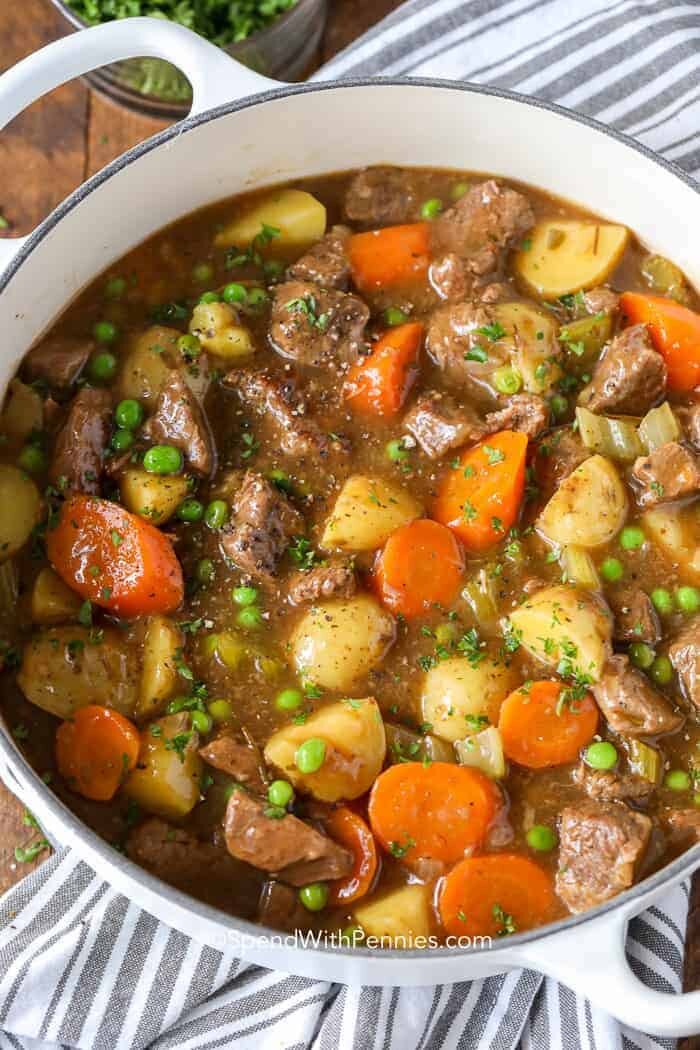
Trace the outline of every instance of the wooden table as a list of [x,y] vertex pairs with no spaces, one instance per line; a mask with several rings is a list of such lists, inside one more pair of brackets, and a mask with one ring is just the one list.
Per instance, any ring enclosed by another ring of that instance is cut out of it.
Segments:
[[[31,231],[71,190],[118,155],[163,127],[163,123],[137,115],[88,90],[81,80],[58,89],[22,115],[0,134],[0,213],[11,223],[7,235],[19,236]],[[67,31],[64,23],[48,0],[22,0],[21,4],[4,4],[0,17],[0,71]],[[400,0],[331,0],[330,14],[319,58],[323,62],[400,4]],[[22,823],[23,808],[0,782],[0,893],[31,870],[31,865],[15,863],[14,847],[34,840],[37,834]],[[700,987],[700,878],[694,879],[686,954],[685,988]],[[700,1050],[700,1037],[682,1041],[683,1050]]]

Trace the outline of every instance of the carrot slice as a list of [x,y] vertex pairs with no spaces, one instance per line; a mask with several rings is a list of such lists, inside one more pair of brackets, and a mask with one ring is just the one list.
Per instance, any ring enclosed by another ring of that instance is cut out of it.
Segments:
[[590,693],[567,702],[562,694],[566,687],[560,682],[544,680],[530,683],[511,693],[502,704],[498,724],[506,756],[518,764],[534,769],[549,767],[575,761],[581,748],[588,744],[596,732],[598,723],[598,708]]
[[464,559],[459,542],[447,527],[429,519],[418,519],[397,529],[389,538],[377,561],[375,578],[379,595],[383,604],[395,614],[399,613],[408,618],[419,616],[435,605],[449,606],[456,596],[464,569]]
[[352,852],[354,859],[353,869],[349,875],[342,879],[334,880],[329,883],[329,902],[336,906],[344,905],[356,900],[367,894],[372,887],[377,872],[378,860],[376,845],[371,831],[363,819],[349,807],[342,806],[332,810],[325,822],[326,829],[331,838]]
[[393,226],[350,236],[348,243],[348,253],[354,282],[361,291],[370,291],[415,281],[423,276],[427,270],[430,257],[430,224],[426,222]]
[[408,863],[425,857],[450,864],[462,858],[465,852],[481,843],[501,803],[499,794],[492,781],[478,770],[444,762],[433,762],[426,766],[416,761],[391,766],[377,778],[370,794],[368,813],[373,832],[384,849]]
[[668,371],[668,385],[671,390],[679,392],[689,392],[700,384],[700,315],[673,300],[658,296],[627,292],[621,296],[621,308],[632,324],[642,323],[647,325],[654,345],[665,359]]
[[528,437],[521,433],[506,430],[492,435],[480,443],[465,451],[440,484],[433,510],[433,518],[454,530],[469,550],[476,551],[485,550],[502,540],[517,520],[524,491]]
[[438,904],[442,925],[449,934],[474,937],[478,935],[496,937],[529,929],[542,925],[554,918],[556,901],[550,876],[532,860],[517,854],[499,853],[467,858],[456,865],[443,881]]
[[64,582],[83,597],[122,616],[131,617],[147,614],[173,612],[181,605],[184,593],[182,570],[169,538],[148,522],[110,501],[76,495],[66,500],[60,510],[57,524],[47,532],[47,550],[50,561]]
[[72,719],[62,723],[56,731],[55,750],[58,770],[71,788],[87,798],[98,801],[108,801],[114,796],[127,774],[135,768],[139,754],[140,736],[138,729],[126,718],[114,710],[99,705],[89,705],[77,710]]
[[344,396],[354,410],[364,413],[382,416],[392,416],[399,412],[418,374],[418,360],[424,326],[420,323],[409,323],[397,327],[385,333],[374,346],[371,354],[362,359],[349,370],[343,390]]

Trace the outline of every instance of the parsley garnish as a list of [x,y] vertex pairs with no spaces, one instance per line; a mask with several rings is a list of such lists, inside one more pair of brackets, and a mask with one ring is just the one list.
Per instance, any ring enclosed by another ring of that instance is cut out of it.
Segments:
[[493,915],[498,927],[496,932],[498,937],[509,935],[515,933],[517,928],[512,915],[503,911],[501,905],[497,903],[493,905]]
[[396,841],[391,841],[389,844],[389,849],[391,853],[395,858],[400,859],[404,857],[410,848],[411,849],[415,844],[415,840],[407,836],[405,843],[401,844]]
[[329,322],[329,316],[328,312],[318,313],[318,305],[315,296],[311,294],[307,294],[302,298],[293,298],[284,304],[286,310],[294,313],[298,313],[305,316],[310,327],[316,328],[323,333],[326,329]]
[[230,269],[249,264],[263,267],[265,262],[260,250],[274,239],[280,236],[280,229],[262,222],[260,231],[253,239],[247,250],[241,252],[233,248],[227,252],[225,258],[225,268]]
[[302,536],[296,536],[288,548],[288,553],[292,561],[303,571],[309,571],[317,564],[317,555],[310,541],[306,538]]
[[464,354],[465,360],[474,361],[481,363],[486,363],[488,360],[488,354],[486,350],[478,344],[473,347]]

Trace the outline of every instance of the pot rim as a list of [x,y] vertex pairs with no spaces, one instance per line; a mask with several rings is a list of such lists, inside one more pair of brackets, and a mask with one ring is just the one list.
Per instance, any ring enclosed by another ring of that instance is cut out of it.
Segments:
[[[494,97],[528,107],[545,110],[601,133],[629,148],[676,177],[696,193],[700,194],[700,186],[688,173],[641,142],[584,114],[577,113],[557,104],[500,88],[459,81],[411,77],[361,77],[283,86],[213,107],[175,124],[125,152],[77,188],[43,220],[27,238],[0,277],[0,295],[19,269],[56,225],[88,196],[112,177],[142,156],[212,120],[277,99],[316,92],[379,86],[402,88],[438,88]],[[12,738],[4,719],[0,724],[0,755],[10,771],[31,779],[33,788],[39,793],[48,813],[77,840],[87,839],[91,850],[109,867],[118,864],[130,880],[162,899],[170,899],[184,910],[224,929],[252,939],[280,935],[279,930],[230,915],[171,886],[119,853],[85,823],[56,796],[29,763]],[[700,842],[662,868],[604,904],[585,912],[493,942],[489,947],[440,947],[421,949],[374,949],[355,947],[350,949],[318,941],[313,950],[336,957],[369,958],[395,961],[461,958],[478,954],[491,961],[516,949],[600,918],[634,903],[638,898],[656,894],[662,887],[673,885],[691,874],[700,864]]]

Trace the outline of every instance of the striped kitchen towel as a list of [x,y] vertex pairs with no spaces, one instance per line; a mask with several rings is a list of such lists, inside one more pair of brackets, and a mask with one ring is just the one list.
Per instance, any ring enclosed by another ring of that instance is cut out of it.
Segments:
[[[194,942],[159,922],[113,890],[71,852],[63,849],[6,895],[0,904],[0,1048],[78,1047],[82,1050],[195,1050],[236,1047],[246,1050],[453,1050],[654,1050],[673,1047],[673,1042],[629,1030],[555,982],[527,970],[467,983],[407,990],[346,987],[261,969]],[[410,0],[317,74],[317,78],[409,74],[471,80],[538,95],[600,118],[639,138],[695,174],[700,168],[700,4],[657,0]],[[679,991],[688,888],[680,885],[631,925],[627,951],[634,971],[650,985],[664,991]]]

